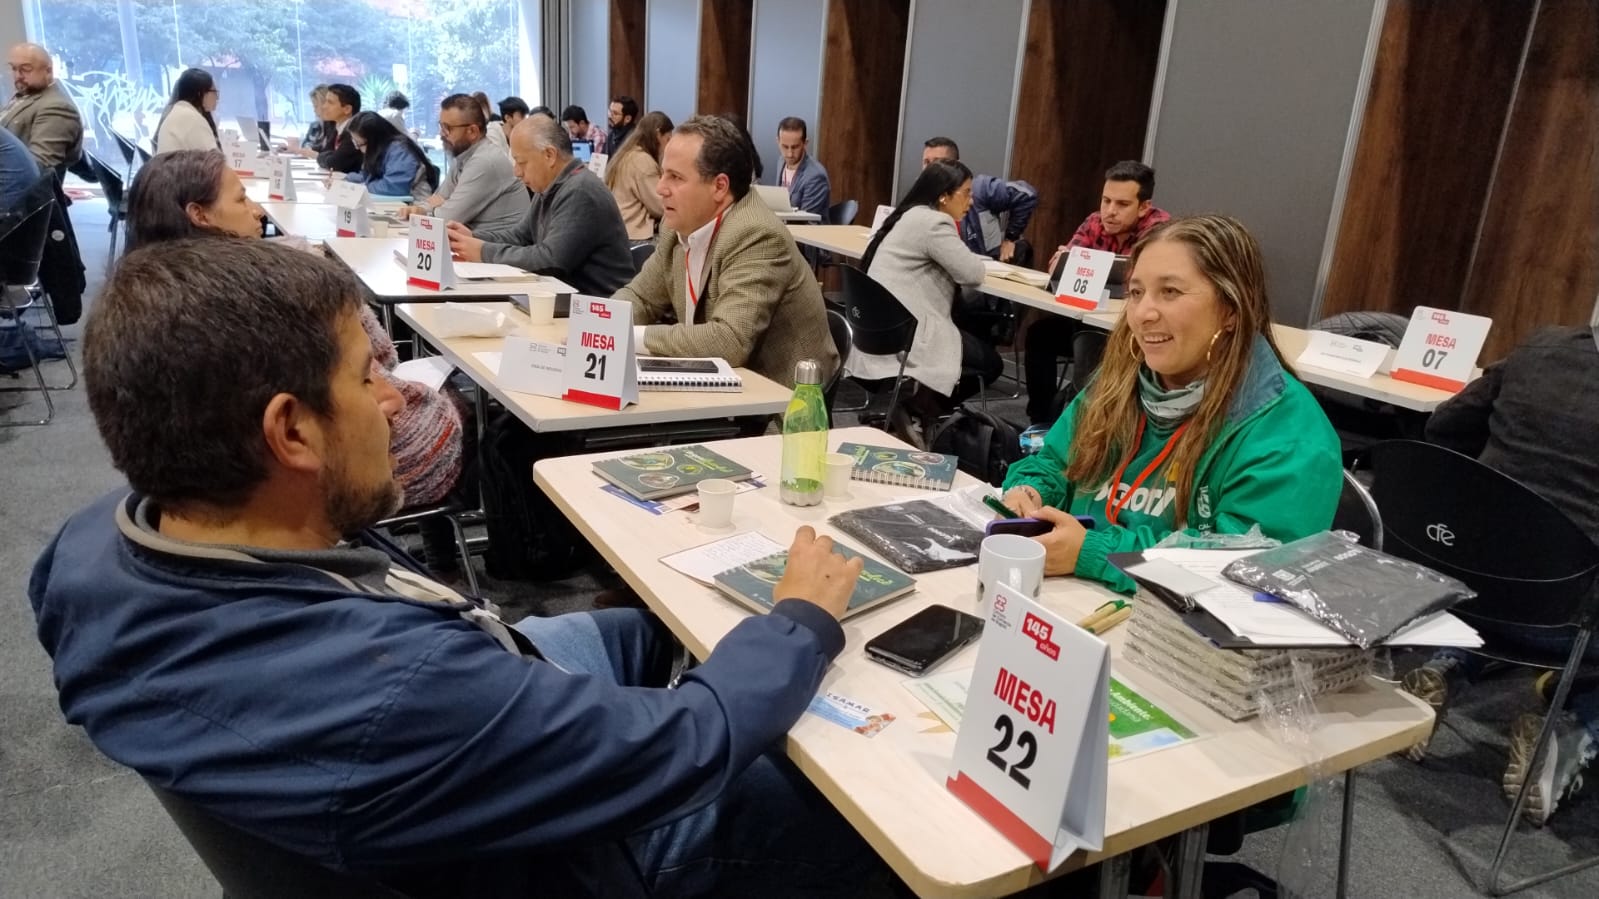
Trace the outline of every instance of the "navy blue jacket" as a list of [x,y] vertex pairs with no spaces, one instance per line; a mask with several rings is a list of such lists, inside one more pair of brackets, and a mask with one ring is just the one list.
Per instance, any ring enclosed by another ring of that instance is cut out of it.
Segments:
[[[797,210],[814,213],[820,216],[823,224],[827,224],[827,215],[830,204],[830,178],[824,166],[808,153],[802,158],[789,187],[790,201]],[[778,166],[777,183],[781,184],[784,167]]]
[[536,656],[508,651],[460,598],[423,601],[360,586],[358,568],[388,564],[375,550],[335,550],[340,561],[318,567],[167,540],[133,522],[138,498],[123,491],[101,499],[72,517],[36,563],[29,588],[40,640],[51,656],[63,711],[106,755],[241,828],[336,869],[364,872],[418,896],[630,895],[642,890],[621,838],[670,821],[707,804],[799,718],[844,639],[839,626],[817,605],[791,600],[739,624],[675,690],[625,687],[603,678],[568,673]]
[[972,202],[960,225],[961,237],[973,252],[997,258],[1002,240],[1014,241],[1021,238],[1038,203],[1038,192],[1030,183],[1021,180],[1007,181],[991,175],[978,174],[973,177]]

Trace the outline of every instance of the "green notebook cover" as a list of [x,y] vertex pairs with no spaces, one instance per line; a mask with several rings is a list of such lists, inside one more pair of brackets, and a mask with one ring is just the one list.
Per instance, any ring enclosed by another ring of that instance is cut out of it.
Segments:
[[752,471],[701,445],[673,447],[617,458],[599,460],[593,463],[594,470],[601,477],[640,499],[653,500],[689,492],[702,480],[719,478],[737,481],[751,477]]
[[854,457],[855,464],[851,474],[852,479],[897,485],[946,490],[952,488],[956,475],[958,459],[953,455],[846,442],[840,445],[837,451]]
[[[773,592],[786,567],[788,554],[784,551],[715,575],[714,585],[728,596],[758,611],[767,612],[773,605]],[[865,565],[845,614],[845,618],[913,591],[916,582],[910,576],[865,556]],[[848,559],[862,554],[835,541],[833,548]]]

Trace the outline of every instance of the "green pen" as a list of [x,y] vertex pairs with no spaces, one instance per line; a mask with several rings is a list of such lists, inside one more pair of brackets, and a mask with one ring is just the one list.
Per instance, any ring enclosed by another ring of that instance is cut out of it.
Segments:
[[1010,509],[999,500],[991,495],[984,495],[981,500],[989,507],[997,513],[1007,519],[1014,519],[1022,517],[1017,513]]

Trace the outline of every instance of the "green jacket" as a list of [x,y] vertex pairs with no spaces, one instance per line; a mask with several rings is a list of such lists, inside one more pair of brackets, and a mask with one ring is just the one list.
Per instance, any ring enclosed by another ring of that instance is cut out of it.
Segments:
[[[1216,440],[1199,459],[1185,532],[1194,535],[1210,533],[1241,534],[1258,524],[1265,535],[1287,542],[1330,528],[1342,486],[1340,443],[1332,427],[1309,391],[1279,364],[1264,338],[1256,338],[1248,371]],[[1092,389],[1079,394],[1046,436],[1043,450],[1010,466],[1004,489],[1026,484],[1038,490],[1045,504],[1097,520],[1099,526],[1087,533],[1075,569],[1077,576],[1099,580],[1123,592],[1133,592],[1134,583],[1106,561],[1107,554],[1146,550],[1176,530],[1175,487],[1165,472],[1153,472],[1118,514],[1118,526],[1107,524],[1109,484],[1077,485],[1067,481],[1064,474],[1078,412]],[[1119,498],[1159,452],[1173,432],[1150,425],[1116,489]]]

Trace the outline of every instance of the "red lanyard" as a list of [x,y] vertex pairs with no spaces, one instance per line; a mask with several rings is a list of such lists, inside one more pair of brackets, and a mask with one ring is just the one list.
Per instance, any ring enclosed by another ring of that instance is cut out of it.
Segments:
[[1135,480],[1119,500],[1116,500],[1116,489],[1141,444],[1147,417],[1141,415],[1135,435],[1133,447],[1112,480],[1110,491],[1106,504],[1106,519],[1109,524],[1116,525],[1119,513],[1130,501],[1132,496],[1150,474],[1163,463],[1190,422],[1185,420],[1168,439],[1160,452]]
[[[697,306],[698,298],[694,283],[693,270],[691,262],[691,245],[685,240],[685,269],[690,315]],[[713,231],[706,245],[706,252],[708,257],[709,249],[718,234],[725,214],[725,210],[718,214]]]

